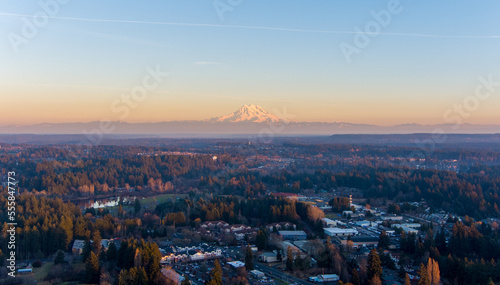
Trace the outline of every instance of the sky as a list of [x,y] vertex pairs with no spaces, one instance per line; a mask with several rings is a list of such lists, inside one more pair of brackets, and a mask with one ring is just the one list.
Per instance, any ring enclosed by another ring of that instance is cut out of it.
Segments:
[[[85,122],[103,120],[135,122],[149,122],[208,119],[230,113],[246,104],[256,104],[271,112],[287,112],[296,121],[342,122],[388,125],[411,123],[428,124],[445,124],[451,115],[458,115],[468,124],[500,124],[500,21],[500,1],[426,0],[303,1],[289,0],[175,0],[148,1],[48,0],[32,1],[0,0],[0,125],[52,122]],[[478,88],[490,95],[478,97],[476,92]],[[489,79],[489,86],[482,85]]]

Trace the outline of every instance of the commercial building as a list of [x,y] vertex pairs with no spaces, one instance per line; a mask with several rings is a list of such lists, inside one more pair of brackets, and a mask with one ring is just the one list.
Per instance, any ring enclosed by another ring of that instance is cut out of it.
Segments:
[[228,264],[232,267],[236,269],[237,268],[244,267],[245,265],[245,263],[240,261],[233,261],[231,262],[227,262],[227,264]]
[[414,228],[416,229],[421,227],[421,224],[417,223],[404,223],[400,225],[403,227]]
[[265,273],[261,272],[263,271],[255,270],[251,270],[250,273],[254,278],[261,278],[265,277]]
[[353,236],[358,234],[358,232],[356,229],[350,228],[325,228],[324,230],[325,234],[331,237],[338,236]]
[[327,274],[325,275],[319,275],[319,281],[324,283],[325,282],[334,282],[339,281],[339,276],[335,274]]
[[312,282],[316,283],[320,283],[335,282],[339,280],[339,276],[335,274],[330,274],[326,275],[320,275],[312,277],[309,277],[309,281]]
[[381,231],[385,231],[388,236],[394,236],[395,234],[395,230],[391,228],[383,227],[379,227],[380,232]]
[[390,215],[385,215],[380,217],[382,221],[383,220],[398,221],[404,220],[402,216],[394,215],[388,214]]
[[[374,246],[378,244],[378,237],[360,236],[355,236],[350,238],[350,240],[354,243],[351,245],[355,248],[364,247],[369,247]],[[339,237],[337,238],[341,245],[347,246],[349,238],[344,236],[343,237]]]
[[303,231],[279,231],[279,235],[284,239],[289,240],[303,240],[307,239],[307,234]]
[[392,228],[399,228],[403,230],[406,234],[418,234],[418,232],[419,232],[417,228],[421,227],[420,226],[420,224],[394,224],[393,223]]
[[345,211],[343,211],[342,215],[345,216],[351,215],[351,216],[355,213],[353,211],[347,210]]
[[404,232],[407,234],[418,234],[419,232],[418,230],[413,228],[407,227],[401,227],[401,228],[403,231]]
[[378,224],[374,223],[373,223],[369,221],[363,220],[365,221],[359,221],[355,223],[357,226],[364,227],[368,227],[373,226]]
[[326,227],[335,227],[337,226],[337,222],[338,221],[327,218],[323,218],[321,219],[323,223]]
[[277,253],[273,252],[266,252],[259,256],[259,260],[266,263],[278,262]]

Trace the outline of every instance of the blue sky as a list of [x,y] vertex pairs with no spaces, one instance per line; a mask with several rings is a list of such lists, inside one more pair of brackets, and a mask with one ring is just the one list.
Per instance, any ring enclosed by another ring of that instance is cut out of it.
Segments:
[[[14,34],[22,36],[24,21],[34,21],[32,16],[43,11],[37,1],[0,1],[0,81],[2,100],[0,122],[24,124],[36,122],[89,121],[118,118],[110,109],[112,102],[141,82],[148,66],[157,66],[170,74],[158,87],[148,92],[146,99],[135,106],[124,120],[134,122],[204,119],[231,112],[244,104],[258,104],[269,110],[286,110],[300,121],[343,121],[386,125],[404,123],[443,123],[443,112],[474,94],[480,76],[500,79],[500,25],[499,21],[500,1],[461,1],[399,1],[400,13],[391,15],[391,20],[348,63],[340,47],[341,43],[354,44],[355,26],[363,30],[374,18],[371,11],[387,10],[390,1],[285,1],[243,0],[220,18],[212,1],[143,1],[71,1],[58,5],[58,10],[34,36],[15,50],[9,38]],[[495,90],[492,96],[477,107],[465,121],[472,123],[499,123],[500,91]],[[236,3],[227,0],[218,3]]]

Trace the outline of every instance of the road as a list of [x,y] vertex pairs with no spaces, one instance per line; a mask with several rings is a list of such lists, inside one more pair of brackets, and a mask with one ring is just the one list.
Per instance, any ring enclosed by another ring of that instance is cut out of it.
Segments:
[[300,284],[309,285],[314,284],[309,282],[295,277],[278,270],[260,263],[256,263],[255,266],[256,269],[261,271],[273,277],[274,278],[280,279],[287,282],[294,282],[298,284]]

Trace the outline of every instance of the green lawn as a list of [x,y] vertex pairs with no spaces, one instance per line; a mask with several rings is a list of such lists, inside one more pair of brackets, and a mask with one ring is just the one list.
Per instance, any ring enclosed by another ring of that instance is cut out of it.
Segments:
[[342,214],[340,213],[335,213],[331,214],[325,214],[325,217],[331,219],[337,219],[341,218]]
[[[145,198],[140,200],[143,207],[147,207],[149,209],[154,209],[157,205],[165,202],[169,199],[175,200],[178,197],[182,199],[186,198],[187,194],[162,194],[158,195]],[[132,206],[133,208],[133,203]]]
[[46,262],[48,263],[44,263],[40,268],[33,268],[33,279],[38,281],[36,282],[40,284],[47,275],[50,269],[53,265],[53,262]]
[[[141,203],[142,207],[149,210],[154,210],[154,209],[157,205],[165,202],[169,199],[175,200],[178,197],[182,199],[186,198],[188,194],[159,194],[161,195],[157,195],[144,198],[146,199],[139,198]],[[123,209],[127,212],[134,211],[134,202],[131,202],[131,203],[127,205],[123,205]],[[105,208],[109,210],[111,214],[117,214],[119,206],[116,206],[112,207]]]
[[[42,267],[38,268],[33,268],[33,274],[31,275],[25,275],[28,277],[33,280],[36,280],[38,285],[39,284],[46,285],[44,284],[49,284],[51,283],[47,281],[43,281],[47,276],[51,268],[53,267],[54,263],[52,262],[47,262],[42,265]],[[76,271],[81,271],[85,270],[85,265],[83,262],[73,263],[72,265]],[[61,284],[69,283],[73,283],[71,282],[65,282]]]

